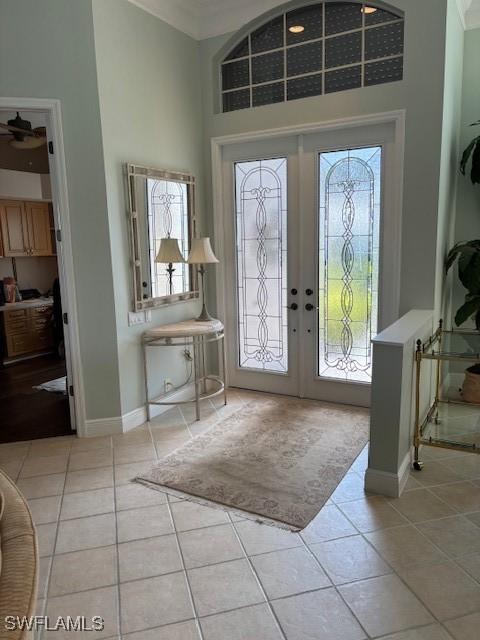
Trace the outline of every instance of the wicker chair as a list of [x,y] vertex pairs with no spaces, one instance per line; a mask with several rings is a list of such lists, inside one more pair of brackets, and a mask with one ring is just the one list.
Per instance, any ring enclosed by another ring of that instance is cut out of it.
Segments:
[[26,617],[35,615],[38,575],[38,553],[36,533],[29,508],[25,500],[11,479],[0,471],[0,639],[17,640],[24,640],[33,638],[33,633],[19,628],[8,630],[5,620],[7,616],[13,616]]

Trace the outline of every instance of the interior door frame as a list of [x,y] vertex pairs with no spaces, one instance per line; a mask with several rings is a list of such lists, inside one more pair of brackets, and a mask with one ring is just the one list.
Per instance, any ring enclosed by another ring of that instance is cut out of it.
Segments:
[[[74,389],[74,395],[69,397],[71,428],[77,431],[78,436],[86,436],[86,415],[82,369],[80,354],[80,345],[73,256],[66,168],[62,122],[61,102],[57,99],[24,98],[12,97],[0,97],[0,109],[12,111],[29,111],[44,115],[46,119],[47,144],[52,143],[54,152],[48,154],[52,195],[52,203],[56,235],[57,259],[62,300],[62,311],[68,314],[68,324],[64,325],[64,333],[67,371]],[[58,241],[58,233],[60,231],[61,241]]]
[[[394,237],[399,240],[391,248],[391,273],[397,274],[392,282],[390,299],[387,303],[392,315],[392,322],[398,317],[400,298],[400,278],[403,196],[404,156],[406,109],[338,119],[314,123],[276,128],[215,137],[211,138],[213,212],[215,248],[219,262],[225,264],[226,248],[226,231],[224,223],[224,190],[222,164],[223,146],[248,142],[258,142],[263,139],[320,133],[337,129],[355,128],[370,125],[390,123],[394,125],[394,151],[392,159],[392,168],[397,179],[394,185],[394,191],[391,195],[391,202]],[[225,269],[216,269],[216,298],[218,318],[225,323],[227,299]],[[226,340],[233,328],[226,325]],[[226,375],[226,384],[228,385],[228,369]]]

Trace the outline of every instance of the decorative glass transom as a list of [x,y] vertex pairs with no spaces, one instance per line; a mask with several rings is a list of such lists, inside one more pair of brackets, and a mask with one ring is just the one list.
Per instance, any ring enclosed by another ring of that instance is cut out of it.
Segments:
[[381,181],[382,147],[371,147],[319,153],[319,332],[318,372],[320,376],[360,382],[371,382],[371,341],[377,330],[378,300],[379,238],[381,202]]
[[221,64],[222,108],[224,112],[395,81],[403,79],[404,21],[402,17],[375,6],[349,2],[323,2],[290,11],[274,18],[251,33],[235,46]]
[[261,160],[235,163],[236,217],[236,242],[239,367],[284,373],[288,370],[287,302],[287,158]]
[[177,238],[181,253],[186,261],[189,249],[187,185],[179,182],[147,178],[148,225],[150,262],[153,298],[189,291],[190,287],[190,278],[189,265],[185,263],[174,263],[170,266],[174,270],[172,276],[172,288],[170,292],[170,283],[168,269],[170,265],[155,261],[163,238]]

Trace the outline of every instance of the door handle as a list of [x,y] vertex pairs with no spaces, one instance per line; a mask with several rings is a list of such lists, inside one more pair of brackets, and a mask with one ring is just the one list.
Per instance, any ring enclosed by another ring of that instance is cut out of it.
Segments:
[[315,307],[313,304],[310,303],[307,303],[305,306],[305,309],[308,311],[310,311],[316,308]]
[[287,308],[293,310],[294,310],[294,311],[298,309],[298,305],[297,303],[293,303]]

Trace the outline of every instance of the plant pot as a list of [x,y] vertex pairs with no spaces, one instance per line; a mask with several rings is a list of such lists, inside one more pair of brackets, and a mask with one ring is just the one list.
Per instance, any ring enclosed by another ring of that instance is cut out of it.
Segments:
[[480,365],[474,365],[465,370],[465,377],[462,389],[463,400],[472,403],[480,404]]

